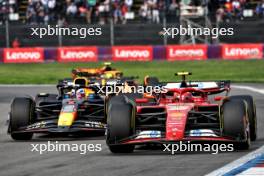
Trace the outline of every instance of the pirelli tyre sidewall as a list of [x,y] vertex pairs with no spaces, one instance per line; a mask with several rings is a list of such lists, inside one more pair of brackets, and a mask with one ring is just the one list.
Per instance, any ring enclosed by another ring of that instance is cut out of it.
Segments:
[[107,124],[107,139],[106,141],[108,145],[111,152],[116,153],[128,153],[133,152],[135,146],[131,145],[124,145],[120,144],[120,141],[126,139],[132,135],[135,131],[135,104],[129,99],[124,95],[119,95],[111,98],[108,103]]
[[35,110],[35,105],[34,101],[30,98],[26,97],[18,97],[20,98],[15,98],[12,102],[11,106],[10,119],[10,127],[11,137],[15,140],[29,140],[32,138],[33,134],[34,133],[28,132],[19,132],[19,128],[28,126],[29,125],[35,120],[35,114],[34,108]]
[[230,100],[242,100],[246,101],[247,105],[248,114],[250,130],[250,135],[251,141],[255,141],[257,138],[257,125],[256,108],[255,103],[252,96],[248,95],[235,95],[237,96],[232,96],[231,95]]
[[235,149],[249,149],[250,145],[250,137],[249,122],[247,109],[247,105],[246,101],[242,100],[235,100],[229,99],[223,103],[222,108],[223,134],[223,136],[230,137],[231,137],[236,141],[234,144]]

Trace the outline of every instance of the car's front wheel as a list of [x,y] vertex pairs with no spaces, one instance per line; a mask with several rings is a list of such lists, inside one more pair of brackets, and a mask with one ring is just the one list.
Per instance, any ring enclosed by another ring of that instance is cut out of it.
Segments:
[[10,127],[11,137],[15,140],[28,140],[32,139],[33,135],[33,133],[29,132],[19,132],[19,128],[24,127],[25,127],[31,124],[32,120],[33,122],[35,117],[34,110],[34,103],[32,99],[30,98],[24,97],[20,97],[14,99],[11,105],[10,120]]
[[232,99],[225,102],[224,103],[222,107],[223,125],[223,132],[224,136],[234,137],[233,138],[238,141],[235,145],[234,147],[237,149],[249,149],[250,145],[250,135],[249,124],[248,115],[246,109],[246,102],[243,100],[232,100]]
[[108,107],[107,120],[107,143],[109,148],[112,153],[129,153],[133,152],[134,148],[134,145],[127,145],[119,144],[120,140],[127,139],[133,133],[134,125],[134,117],[133,119],[134,111],[134,107],[124,95],[120,95],[118,96],[112,97],[109,101]]

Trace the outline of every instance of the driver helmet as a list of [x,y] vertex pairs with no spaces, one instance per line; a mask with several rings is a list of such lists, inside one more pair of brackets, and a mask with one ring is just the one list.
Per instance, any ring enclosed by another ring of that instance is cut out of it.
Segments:
[[83,89],[78,89],[76,92],[76,98],[79,100],[85,98],[85,90]]
[[192,93],[188,92],[185,93],[181,95],[183,96],[181,98],[183,102],[193,102],[193,98]]

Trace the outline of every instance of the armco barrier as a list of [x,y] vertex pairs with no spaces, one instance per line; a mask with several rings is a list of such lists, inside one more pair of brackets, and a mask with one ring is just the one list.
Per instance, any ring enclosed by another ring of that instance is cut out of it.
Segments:
[[172,61],[185,60],[196,60],[219,59],[229,60],[250,59],[262,59],[264,46],[263,44],[251,44],[233,44],[211,45],[184,45],[152,46],[148,45],[144,46],[140,45],[134,46],[125,46],[101,47],[97,46],[77,47],[66,47],[52,48],[54,47],[43,48],[39,47],[35,48],[12,48],[0,49],[0,62],[7,63],[30,63],[53,62],[79,62],[112,61],[141,61],[164,60]]

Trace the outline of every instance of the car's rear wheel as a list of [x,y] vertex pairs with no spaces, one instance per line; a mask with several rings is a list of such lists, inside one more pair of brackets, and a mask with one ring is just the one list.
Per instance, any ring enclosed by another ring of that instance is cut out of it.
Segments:
[[35,117],[34,110],[34,104],[33,100],[29,98],[22,97],[20,98],[15,98],[12,103],[11,107],[10,118],[10,125],[11,137],[15,140],[28,140],[32,139],[33,135],[33,133],[29,132],[19,132],[19,128],[24,127],[25,127],[31,124],[32,120],[33,122]]
[[250,128],[250,135],[251,141],[255,141],[257,138],[257,122],[256,111],[256,107],[252,96],[248,95],[238,95],[234,96],[231,96],[230,99],[237,100],[243,100],[247,102],[247,108],[249,121],[250,125],[249,124]]
[[235,143],[234,147],[237,149],[249,149],[250,145],[250,130],[246,130],[248,129],[248,118],[245,101],[241,100],[229,100],[225,102],[224,103],[222,107],[223,123],[223,132],[224,136],[234,137],[233,138],[239,142]]
[[134,128],[134,117],[133,119],[134,113],[134,107],[132,103],[123,95],[119,95],[119,96],[112,97],[109,101],[108,105],[107,122],[107,143],[109,148],[112,153],[129,153],[133,152],[134,148],[134,145],[127,145],[119,144],[120,140],[126,139],[133,134]]

